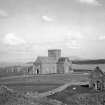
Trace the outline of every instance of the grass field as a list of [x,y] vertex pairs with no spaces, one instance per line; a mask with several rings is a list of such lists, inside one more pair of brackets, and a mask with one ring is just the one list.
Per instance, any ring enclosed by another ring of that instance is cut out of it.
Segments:
[[84,74],[71,73],[69,74],[60,74],[44,75],[39,75],[23,77],[22,76],[18,77],[4,78],[0,80],[0,84],[3,85],[5,85],[16,90],[21,92],[25,92],[29,91],[36,92],[34,91],[42,92],[54,89],[66,83],[73,81],[88,81],[88,75]]
[[[8,74],[2,78],[2,77],[1,75],[0,84],[3,85],[7,85],[7,86],[16,90],[20,92],[28,92],[26,91],[32,92],[39,91],[37,92],[42,92],[54,89],[64,84],[69,82],[74,81],[78,82],[83,81],[83,82],[88,81],[88,74],[85,74],[81,72],[82,73],[77,73],[61,74],[57,74],[41,75],[27,75],[25,76],[22,74],[21,73],[17,75],[18,74],[12,74],[12,77],[11,75],[10,77],[11,74]],[[104,72],[105,65],[103,64],[95,65],[97,64],[90,64],[86,65],[86,64],[81,65],[77,64],[72,64],[73,68],[78,69],[83,69],[92,70],[98,65]]]
[[49,91],[56,88],[60,86],[61,85],[55,84],[36,84],[38,85],[34,84],[10,84],[6,85],[6,86],[21,93],[33,92],[31,93],[35,92],[33,93],[37,92],[41,93],[44,92]]

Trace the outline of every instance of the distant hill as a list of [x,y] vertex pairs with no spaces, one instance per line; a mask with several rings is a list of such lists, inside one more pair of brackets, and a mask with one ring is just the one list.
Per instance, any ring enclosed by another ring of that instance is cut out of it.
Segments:
[[23,65],[25,63],[21,62],[0,62],[0,67],[5,67],[16,66]]
[[33,61],[29,61],[31,62],[27,62],[26,64],[33,64]]
[[75,64],[105,64],[105,59],[97,59],[93,60],[72,60],[72,63]]
[[83,60],[85,59],[77,56],[69,56],[69,59],[72,60]]
[[11,67],[16,67],[20,66],[25,67],[23,66],[28,66],[32,65],[32,63],[28,63],[20,62],[0,62],[0,68]]
[[[69,58],[72,62],[74,64],[105,64],[105,59],[86,59],[75,56],[70,56]],[[28,62],[25,64],[31,65],[34,63],[32,62]]]
[[[68,58],[72,61],[73,64],[105,64],[105,59],[87,59],[81,58],[74,56],[72,56]],[[5,67],[18,66],[29,66],[33,65],[33,61],[29,61],[31,62],[25,62],[27,63],[21,62],[11,62],[13,63],[9,62],[0,62],[0,67]]]

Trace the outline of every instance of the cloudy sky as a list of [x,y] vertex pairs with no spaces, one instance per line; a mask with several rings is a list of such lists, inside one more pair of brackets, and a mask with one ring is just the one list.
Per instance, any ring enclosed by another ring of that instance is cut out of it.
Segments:
[[0,62],[5,61],[12,61],[10,62],[19,61],[28,61],[33,60],[39,55],[47,55],[47,49],[53,49],[57,48],[62,49],[62,56],[76,56],[84,58],[105,58],[105,1],[103,0],[0,0]]

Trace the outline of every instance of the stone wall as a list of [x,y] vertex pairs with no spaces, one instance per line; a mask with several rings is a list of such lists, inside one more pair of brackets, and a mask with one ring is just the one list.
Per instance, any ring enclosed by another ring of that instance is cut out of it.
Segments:
[[57,68],[56,64],[41,64],[41,74],[48,74],[53,73],[57,73]]

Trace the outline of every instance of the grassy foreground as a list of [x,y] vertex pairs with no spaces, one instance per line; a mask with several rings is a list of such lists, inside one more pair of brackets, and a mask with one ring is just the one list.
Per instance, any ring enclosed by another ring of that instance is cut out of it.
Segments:
[[27,97],[24,95],[14,91],[10,89],[7,89],[9,88],[2,86],[4,87],[0,87],[0,105],[64,105],[62,102],[55,100],[47,98],[46,97],[41,99],[37,99],[29,97]]
[[78,86],[74,85],[73,87],[73,85],[69,87],[64,90],[63,91],[50,96],[48,96],[48,98],[55,99],[61,101],[66,104],[69,105],[105,105],[105,91],[101,92],[96,92],[96,91],[85,86]]
[[97,92],[91,89],[87,88],[89,87],[74,86],[76,85],[72,86],[71,86],[67,88],[61,92],[59,92],[53,95],[47,96],[49,97],[38,98],[38,97],[36,98],[24,95],[14,91],[15,90],[8,89],[7,87],[3,86],[0,87],[0,105],[105,105],[105,94],[104,90],[103,92]]

